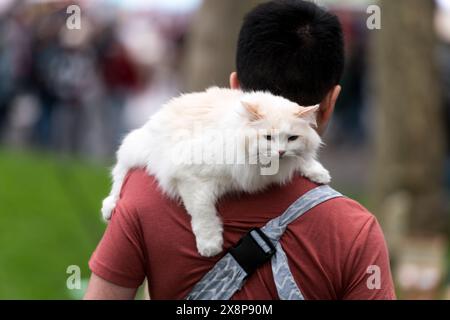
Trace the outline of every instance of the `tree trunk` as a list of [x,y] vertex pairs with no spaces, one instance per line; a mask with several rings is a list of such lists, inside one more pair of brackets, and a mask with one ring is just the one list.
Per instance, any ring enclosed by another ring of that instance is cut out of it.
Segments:
[[258,0],[204,0],[203,4],[195,18],[189,36],[186,49],[186,55],[183,64],[184,83],[186,91],[198,91],[214,85],[228,87],[230,73],[235,70],[235,59],[237,39],[244,15],[256,5],[264,1]]
[[[443,231],[447,221],[443,212],[444,143],[442,102],[438,72],[435,63],[436,40],[433,26],[434,2],[419,0],[380,0],[382,16],[382,29],[376,32],[374,47],[374,68],[376,91],[376,186],[377,203],[382,205],[394,195],[403,195],[403,199],[408,203],[407,232],[411,234],[425,235]],[[389,212],[382,212],[381,221],[388,221]]]
[[[435,56],[436,46],[435,31],[433,25],[434,9],[434,1],[414,0],[381,0],[381,30],[376,31],[372,51],[373,73],[375,77],[375,140],[376,144],[375,171],[375,210],[383,227],[391,252],[396,277],[404,298],[435,298],[445,270],[445,244],[437,236],[448,233],[448,217],[445,213],[444,192],[444,162],[445,148],[443,126],[443,107],[439,77]],[[426,288],[421,287],[419,280],[412,286],[408,283],[412,267],[418,274],[425,275],[431,270],[436,274],[435,281]],[[406,279],[403,286],[401,278]]]

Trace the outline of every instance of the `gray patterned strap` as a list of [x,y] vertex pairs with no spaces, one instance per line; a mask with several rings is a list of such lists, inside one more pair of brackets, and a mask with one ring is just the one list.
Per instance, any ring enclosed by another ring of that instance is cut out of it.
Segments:
[[194,287],[190,294],[185,298],[188,300],[229,300],[233,294],[241,288],[247,275],[246,273],[230,253],[228,253],[219,260],[216,264]]
[[[342,195],[328,186],[324,185],[315,188],[304,194],[297,200],[280,216],[271,220],[261,229],[273,243],[276,249],[276,253],[272,258],[271,262],[274,279],[279,297],[280,299],[291,300],[304,300],[303,296],[295,281],[293,276],[289,268],[286,255],[279,241],[282,235],[290,223],[314,207],[321,203],[336,197],[341,197]],[[244,285],[247,274],[229,253],[222,258],[215,265],[194,287],[186,299],[191,300],[227,300]],[[261,241],[263,247],[266,244]]]
[[271,261],[272,271],[279,298],[282,300],[305,300],[295,281],[288,264],[286,255],[279,241],[289,224],[317,205],[333,198],[340,197],[343,195],[326,185],[323,185],[309,191],[297,200],[280,216],[271,220],[261,229],[274,244],[276,248],[276,252]]

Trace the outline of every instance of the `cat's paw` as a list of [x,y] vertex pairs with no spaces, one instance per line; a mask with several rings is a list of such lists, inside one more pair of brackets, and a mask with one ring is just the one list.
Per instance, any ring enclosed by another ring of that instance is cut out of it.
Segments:
[[116,199],[115,199],[111,196],[109,196],[103,200],[101,212],[104,220],[110,220],[112,213],[116,205]]
[[329,184],[331,180],[331,177],[327,169],[322,168],[322,169],[309,172],[304,176],[310,179],[312,181],[319,184]]
[[198,252],[203,256],[206,257],[211,257],[216,255],[222,251],[223,241],[223,237],[221,231],[220,233],[214,234],[214,235],[207,238],[198,237],[196,241],[197,245]]

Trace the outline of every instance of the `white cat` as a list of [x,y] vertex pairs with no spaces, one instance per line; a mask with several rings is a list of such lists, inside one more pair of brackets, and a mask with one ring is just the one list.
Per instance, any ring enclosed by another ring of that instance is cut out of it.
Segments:
[[138,167],[146,168],[147,173],[156,177],[163,192],[172,198],[181,200],[191,217],[191,223],[199,253],[204,256],[212,256],[218,254],[222,249],[223,240],[222,235],[223,227],[215,206],[216,202],[221,195],[232,191],[257,192],[274,183],[279,184],[287,183],[296,172],[318,183],[327,184],[330,180],[329,172],[316,160],[317,151],[321,144],[321,138],[313,128],[318,106],[302,107],[286,99],[264,92],[255,92],[245,93],[238,90],[211,88],[204,92],[187,94],[173,99],[166,104],[142,127],[133,131],[126,136],[117,153],[117,163],[112,171],[113,183],[111,193],[103,202],[102,212],[105,219],[109,219],[119,197],[121,186],[129,170]]

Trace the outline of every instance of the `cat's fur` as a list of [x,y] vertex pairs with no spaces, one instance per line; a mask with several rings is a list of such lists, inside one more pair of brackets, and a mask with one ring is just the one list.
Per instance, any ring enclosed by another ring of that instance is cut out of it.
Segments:
[[[181,199],[192,219],[191,223],[199,253],[204,256],[213,256],[222,250],[222,224],[215,207],[216,202],[221,195],[231,191],[257,192],[274,183],[283,184],[289,181],[296,172],[316,182],[325,184],[330,181],[329,173],[316,159],[317,151],[321,144],[321,139],[314,129],[317,106],[309,107],[302,107],[286,99],[263,92],[244,93],[238,90],[211,88],[204,92],[183,95],[168,102],[142,127],[133,131],[126,136],[117,153],[117,163],[112,171],[113,183],[111,193],[103,202],[102,212],[105,219],[109,219],[119,197],[121,186],[128,171],[133,168],[141,167],[157,178],[160,187],[170,198]],[[200,163],[195,158],[199,150],[208,153],[207,163]],[[262,172],[276,162],[279,169],[271,174]],[[232,156],[232,161],[223,161],[223,154]],[[280,151],[285,151],[284,155],[280,157]]]

